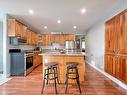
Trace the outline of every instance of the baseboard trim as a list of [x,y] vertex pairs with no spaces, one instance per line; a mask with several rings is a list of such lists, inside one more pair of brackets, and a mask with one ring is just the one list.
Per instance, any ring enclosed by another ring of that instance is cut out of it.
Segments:
[[118,85],[124,89],[127,90],[127,84],[124,83],[117,79],[105,72],[101,70],[95,66],[91,64],[87,61],[85,62],[95,69],[110,79]]

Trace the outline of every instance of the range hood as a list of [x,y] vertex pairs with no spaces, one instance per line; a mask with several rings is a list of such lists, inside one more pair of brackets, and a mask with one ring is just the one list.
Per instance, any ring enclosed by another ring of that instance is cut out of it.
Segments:
[[10,44],[13,45],[22,45],[26,44],[27,41],[24,39],[17,37],[10,37],[9,41],[10,39]]

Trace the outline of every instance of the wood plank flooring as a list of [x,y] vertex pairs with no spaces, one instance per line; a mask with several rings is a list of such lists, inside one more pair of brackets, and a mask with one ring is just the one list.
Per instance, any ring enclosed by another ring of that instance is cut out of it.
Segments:
[[[41,95],[42,81],[42,66],[39,66],[30,74],[26,77],[15,77],[6,83],[0,86],[0,95]],[[87,64],[86,65],[85,80],[87,80],[83,83],[81,83],[82,93],[82,95],[127,95],[127,91],[118,86],[110,80],[100,73],[91,67]],[[78,90],[77,85],[69,85],[68,92],[68,94],[65,94],[64,91],[64,84],[62,84],[57,86],[58,88],[58,95],[79,95],[79,91]],[[42,95],[55,95],[54,85],[53,84],[49,84],[49,85],[45,87],[44,94]]]

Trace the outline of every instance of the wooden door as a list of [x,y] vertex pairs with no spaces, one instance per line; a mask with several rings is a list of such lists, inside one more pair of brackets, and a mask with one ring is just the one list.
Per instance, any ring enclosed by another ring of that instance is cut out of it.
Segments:
[[115,51],[117,44],[116,46],[117,40],[116,42],[117,36],[117,34],[115,28],[115,20],[117,19],[114,18],[109,21],[107,22],[106,23],[105,27],[106,25],[105,30],[106,28],[105,37],[105,52],[108,53],[115,53]]
[[116,66],[116,77],[126,83],[127,83],[127,56],[118,56],[118,60]]
[[111,55],[110,53],[110,55],[106,54],[105,57],[105,71],[110,74],[110,75],[115,76],[115,62],[116,58],[115,60],[115,55]]
[[118,53],[121,54],[127,54],[127,12],[124,13],[119,15],[119,19],[120,17],[119,22],[119,27],[118,25],[116,29],[119,30],[118,33]]

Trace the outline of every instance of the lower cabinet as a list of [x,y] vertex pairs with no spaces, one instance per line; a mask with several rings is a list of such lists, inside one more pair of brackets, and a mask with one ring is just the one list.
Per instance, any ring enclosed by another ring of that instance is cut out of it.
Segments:
[[125,83],[127,83],[127,56],[120,55],[106,54],[105,57],[105,71],[109,74],[115,77]]
[[35,55],[34,53],[33,60],[33,64],[34,68],[35,68],[42,63],[42,56],[40,54],[39,56],[37,52]]
[[115,76],[115,60],[116,62],[115,58],[116,60],[115,55],[112,55],[108,54],[110,55],[105,55],[105,71],[110,74],[110,75]]
[[118,56],[116,64],[116,78],[117,78],[126,83],[127,83],[127,56]]

